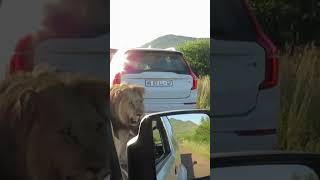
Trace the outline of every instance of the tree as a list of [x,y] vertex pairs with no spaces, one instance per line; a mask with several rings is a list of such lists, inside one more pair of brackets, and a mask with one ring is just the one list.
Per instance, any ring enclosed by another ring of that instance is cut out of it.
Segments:
[[178,50],[183,53],[186,59],[191,66],[192,70],[198,74],[200,76],[208,75],[210,72],[210,44],[209,39],[198,39],[200,40],[191,41],[187,41],[187,42],[182,44],[177,47]]
[[201,123],[197,128],[194,133],[194,139],[198,142],[206,143],[210,143],[210,118],[208,117],[202,117],[201,119]]
[[283,47],[287,43],[294,45],[302,45],[313,41],[318,45],[320,42],[320,37],[319,33],[320,29],[320,2],[316,0],[307,0],[309,1],[301,0],[250,0],[252,6],[259,20],[262,25],[264,30],[278,46]]

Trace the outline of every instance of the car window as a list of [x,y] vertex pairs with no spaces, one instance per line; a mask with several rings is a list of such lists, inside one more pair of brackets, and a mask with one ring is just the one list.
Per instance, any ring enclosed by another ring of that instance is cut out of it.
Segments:
[[172,72],[180,74],[190,74],[189,68],[188,67],[181,54],[179,53],[166,52],[148,51],[128,51],[125,55],[126,59],[124,65],[124,73],[131,73],[154,72]]
[[155,163],[156,165],[160,163],[170,152],[170,149],[168,141],[162,122],[160,120],[158,121],[153,121],[152,123],[153,133],[154,151]]
[[213,7],[213,20],[211,33],[211,37],[218,40],[223,40],[244,41],[255,41],[256,35],[253,25],[250,20],[248,15],[243,5],[242,0],[214,0],[215,5]]

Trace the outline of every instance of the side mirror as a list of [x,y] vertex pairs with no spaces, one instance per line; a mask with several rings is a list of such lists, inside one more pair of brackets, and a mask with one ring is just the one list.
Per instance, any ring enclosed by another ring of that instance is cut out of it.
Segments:
[[[142,180],[152,180],[157,179],[157,171],[159,171],[158,167],[156,171],[156,163],[162,162],[157,157],[157,155],[165,152],[159,150],[166,150],[168,147],[164,145],[162,147],[158,147],[157,140],[157,135],[153,132],[160,132],[161,136],[158,137],[163,137],[160,131],[155,131],[155,126],[158,126],[158,124],[164,124],[169,123],[168,117],[177,116],[184,116],[188,118],[194,114],[202,114],[210,116],[210,112],[206,110],[179,110],[175,111],[169,111],[149,114],[144,117],[141,121],[139,129],[138,135],[131,139],[127,144],[128,170],[128,174],[129,180],[137,179]],[[173,132],[167,132],[171,130],[167,130],[165,136],[168,135],[167,140],[172,139],[168,136],[173,135]],[[174,165],[171,167],[175,167]]]
[[152,125],[152,121],[150,116],[145,116],[142,120],[140,124],[138,135],[136,136],[127,143],[127,147],[128,169],[128,174],[129,180],[139,179],[140,180],[151,180],[156,179],[156,172],[154,167],[154,163],[153,144]]

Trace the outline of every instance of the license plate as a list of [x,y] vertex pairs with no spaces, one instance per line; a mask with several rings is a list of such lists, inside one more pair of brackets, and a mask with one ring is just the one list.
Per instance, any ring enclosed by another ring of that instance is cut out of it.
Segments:
[[171,80],[146,80],[145,82],[145,86],[148,87],[169,87],[173,86],[173,81]]

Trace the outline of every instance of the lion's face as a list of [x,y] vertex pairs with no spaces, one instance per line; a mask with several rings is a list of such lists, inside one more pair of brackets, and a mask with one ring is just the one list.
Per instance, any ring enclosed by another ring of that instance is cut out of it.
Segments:
[[130,127],[136,127],[139,125],[142,114],[143,116],[144,110],[144,101],[143,97],[144,93],[144,89],[143,87],[135,86],[125,86],[127,85],[120,87],[116,87],[114,88],[118,88],[117,92],[115,95],[111,95],[112,99],[111,98],[111,103],[113,107],[116,114],[115,116],[117,116],[119,121],[123,124]]
[[[35,122],[29,138],[28,152],[27,156],[29,165],[33,174],[46,180],[53,178],[45,176],[54,176],[66,180],[101,180],[106,176],[111,174],[111,159],[115,152],[112,152],[112,136],[109,121],[105,111],[109,107],[105,104],[97,102],[100,99],[84,93],[78,93],[72,88],[64,88],[60,87],[52,90],[40,95],[39,101],[41,105],[37,107],[37,114]],[[106,96],[100,95],[102,101]],[[96,94],[101,92],[91,92]]]

